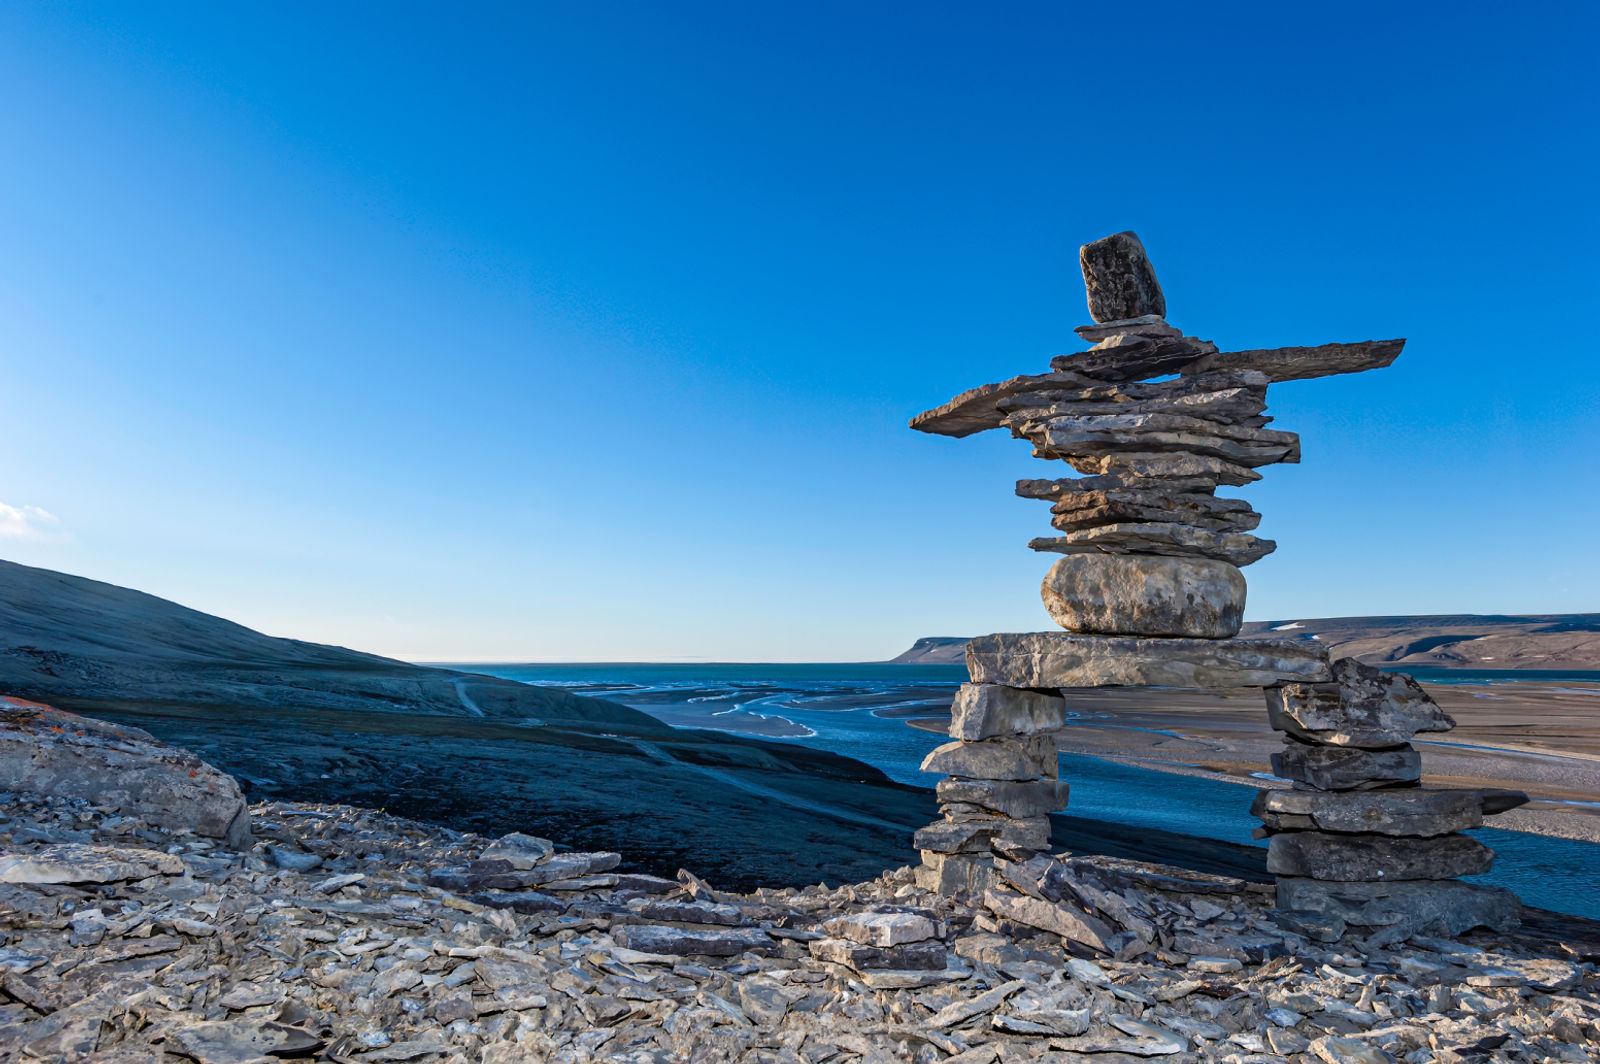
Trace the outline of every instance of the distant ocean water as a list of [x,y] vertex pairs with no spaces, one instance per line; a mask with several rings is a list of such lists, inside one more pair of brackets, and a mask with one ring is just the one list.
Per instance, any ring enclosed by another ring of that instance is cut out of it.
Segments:
[[[816,747],[867,762],[898,782],[929,788],[935,780],[918,769],[922,758],[945,738],[907,725],[906,719],[943,714],[967,671],[960,665],[818,664],[617,664],[471,664],[459,668],[623,703],[679,727],[712,728]],[[1087,818],[1253,845],[1249,790],[1239,785],[1123,765],[1079,755],[1062,754],[1061,777],[1071,783],[1070,813]],[[1528,905],[1600,919],[1600,845],[1485,828],[1473,833],[1498,853],[1495,870],[1475,880],[1513,889]],[[1600,685],[1600,670],[1529,671],[1408,668],[1410,674],[1433,683],[1489,684],[1534,681]]]

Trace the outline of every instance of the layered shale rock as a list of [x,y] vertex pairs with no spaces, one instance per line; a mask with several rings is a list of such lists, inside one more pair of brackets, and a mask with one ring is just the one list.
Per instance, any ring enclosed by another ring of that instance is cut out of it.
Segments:
[[[1242,500],[1216,497],[1218,486],[1251,484],[1265,465],[1301,460],[1299,436],[1265,426],[1268,384],[1380,368],[1397,358],[1403,339],[1226,352],[1167,323],[1165,299],[1139,237],[1126,231],[1083,246],[1079,254],[1093,323],[1075,330],[1091,348],[1051,359],[1050,371],[977,387],[911,420],[915,430],[956,437],[1000,427],[1031,444],[1035,458],[1063,461],[1082,476],[1018,481],[1017,495],[1049,501],[1053,534],[1032,539],[1032,550],[1062,554],[1040,585],[1047,613],[1065,631],[983,635],[966,646],[970,679],[953,708],[950,744],[929,755],[923,770],[950,774],[937,788],[945,819],[917,833],[925,884],[944,891],[988,891],[993,878],[983,857],[1038,836],[1033,819],[1067,796],[1039,748],[1015,745],[1022,736],[1035,744],[1071,721],[1071,689],[1104,686],[1266,689],[1269,723],[1288,737],[1273,769],[1296,789],[1257,798],[1273,869],[1297,885],[1280,896],[1286,907],[1340,919],[1360,902],[1349,888],[1314,903],[1315,883],[1442,882],[1486,868],[1493,854],[1459,833],[1517,799],[1476,791],[1443,798],[1420,788],[1421,759],[1410,738],[1454,725],[1410,677],[1388,675],[1349,659],[1330,665],[1324,647],[1304,638],[1237,640],[1247,595],[1241,568],[1276,550],[1276,542],[1253,535],[1261,516]],[[1459,931],[1470,916],[1503,927],[1514,908],[1499,897],[1461,906],[1448,921],[1423,886],[1373,896],[1366,920],[1408,933],[1431,928]],[[1027,891],[1001,906],[1018,920],[1038,907]],[[1456,883],[1439,889],[1457,899],[1472,888]],[[1066,702],[1041,701],[1059,691]]]
[[92,800],[98,805],[148,818],[167,827],[183,828],[242,847],[250,842],[250,825],[246,802],[236,782],[187,751],[163,744],[141,729],[107,723],[13,697],[0,697],[0,790]]

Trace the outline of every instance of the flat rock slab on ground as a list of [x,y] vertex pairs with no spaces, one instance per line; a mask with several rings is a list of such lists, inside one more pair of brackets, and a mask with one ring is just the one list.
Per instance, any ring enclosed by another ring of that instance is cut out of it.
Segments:
[[149,818],[168,827],[184,828],[237,845],[247,845],[251,836],[245,800],[235,780],[205,763],[190,752],[163,743],[138,728],[117,725],[16,698],[0,696],[0,790],[92,799],[96,804]]

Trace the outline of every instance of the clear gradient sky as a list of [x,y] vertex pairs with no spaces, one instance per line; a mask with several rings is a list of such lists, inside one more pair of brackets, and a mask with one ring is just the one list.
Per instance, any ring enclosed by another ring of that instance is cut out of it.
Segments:
[[909,432],[906,418],[972,385],[1044,368],[1087,319],[1075,255],[1079,243],[1133,227],[1151,252],[1175,325],[1231,348],[1408,336],[1392,369],[1272,387],[1274,426],[1304,433],[1304,460],[1244,489],[1280,550],[1248,571],[1252,619],[1382,613],[1600,610],[1600,388],[1596,357],[1597,4],[653,3],[649,4],[7,3],[0,17],[0,556],[140,588],[265,630],[422,660],[856,660],[890,657],[917,636],[1049,628],[1036,588],[1051,559],[1024,546],[1047,528],[1047,506],[1012,496],[1015,478],[1068,472],[999,433],[955,441]]

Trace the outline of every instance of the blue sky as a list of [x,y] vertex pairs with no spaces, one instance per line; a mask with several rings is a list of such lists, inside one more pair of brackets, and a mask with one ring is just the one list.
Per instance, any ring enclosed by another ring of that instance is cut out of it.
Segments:
[[1435,612],[1564,612],[1600,610],[1596,292],[1594,5],[970,4],[17,4],[0,7],[0,255],[0,556],[140,588],[277,633],[431,660],[853,660],[891,656],[917,636],[1050,627],[1036,588],[1050,560],[1024,546],[1048,527],[1045,505],[1012,497],[1014,479],[1066,470],[996,432],[958,442],[908,432],[905,419],[969,386],[1043,368],[1086,320],[1076,245],[1128,227],[1145,238],[1177,326],[1231,348],[1407,336],[1401,361],[1377,373],[1273,386],[1270,413],[1304,436],[1304,459],[1245,489],[1280,551],[1249,569],[1251,618]]

